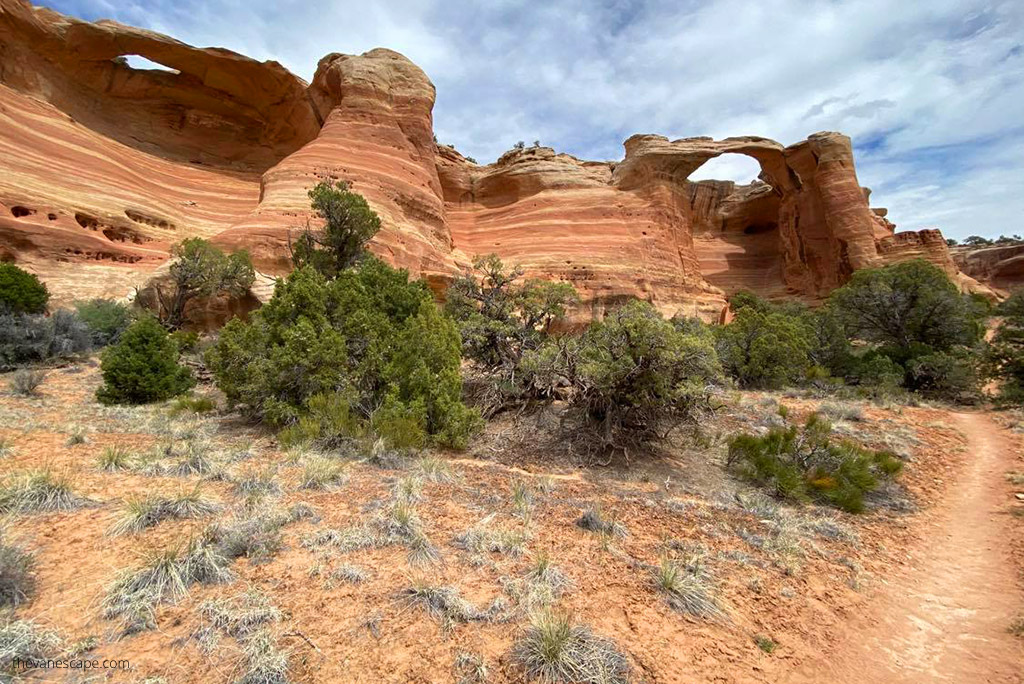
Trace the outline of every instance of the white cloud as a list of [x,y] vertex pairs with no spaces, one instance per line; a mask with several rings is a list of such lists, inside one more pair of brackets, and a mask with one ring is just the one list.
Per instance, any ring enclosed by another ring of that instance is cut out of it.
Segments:
[[[874,189],[873,203],[890,208],[890,218],[904,228],[937,226],[950,236],[1020,232],[1018,217],[1024,214],[1024,154],[1007,157],[1006,150],[1020,151],[1024,135],[1024,5],[1018,1],[960,0],[894,3],[889,0],[713,0],[550,0],[540,3],[517,0],[459,3],[436,0],[325,1],[297,0],[133,0],[47,0],[55,9],[91,19],[106,16],[161,31],[193,44],[224,46],[260,59],[277,59],[308,81],[320,56],[333,51],[362,52],[380,45],[396,49],[420,65],[438,86],[435,126],[440,139],[483,161],[492,160],[518,140],[541,142],[585,158],[621,158],[621,142],[634,132],[657,132],[671,137],[761,135],[790,144],[817,130],[839,130],[853,137],[861,182]],[[718,162],[731,179],[740,180],[750,169],[731,159]]]

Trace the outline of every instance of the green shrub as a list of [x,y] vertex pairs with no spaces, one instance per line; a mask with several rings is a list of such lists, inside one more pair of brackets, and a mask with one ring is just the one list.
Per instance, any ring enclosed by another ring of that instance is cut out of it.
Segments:
[[328,278],[333,278],[357,263],[365,253],[365,246],[380,229],[380,219],[360,194],[348,190],[347,182],[322,181],[308,192],[313,212],[325,223],[321,229],[313,229],[308,226],[291,246],[292,256],[296,268],[311,267]]
[[94,299],[75,303],[75,308],[79,317],[89,330],[94,347],[103,347],[116,342],[123,331],[131,324],[135,317],[133,310],[128,306],[119,302],[108,299]]
[[298,420],[281,431],[278,436],[280,443],[287,448],[310,445],[326,449],[337,448],[348,440],[362,436],[364,430],[360,420],[352,411],[350,399],[340,393],[333,394],[316,394],[309,398],[304,405],[305,410]]
[[918,259],[875,269],[863,269],[855,272],[848,283],[830,295],[830,302],[853,337],[893,347],[900,351],[890,355],[895,361],[900,354],[905,359],[920,355],[911,352],[914,346],[928,347],[930,351],[947,351],[957,345],[971,346],[980,339],[984,328],[980,321],[978,308],[969,296],[962,295],[956,286],[942,270],[926,261]]
[[216,403],[211,399],[207,397],[193,397],[181,396],[174,401],[170,408],[171,415],[179,415],[185,413],[201,414],[210,412],[216,409]]
[[522,367],[523,358],[540,348],[549,335],[552,325],[564,317],[569,307],[578,301],[578,295],[572,285],[532,279],[521,282],[523,272],[519,267],[507,268],[495,254],[474,259],[473,269],[455,280],[446,293],[445,311],[457,322],[465,356],[474,362],[489,378],[489,386],[479,402],[485,414],[492,415],[503,409],[542,394],[542,390],[533,384],[534,376]]
[[581,411],[588,426],[607,448],[618,448],[662,438],[674,427],[681,423],[695,421],[708,410],[712,387],[720,378],[720,369],[714,347],[709,338],[680,333],[648,303],[635,300],[610,313],[603,321],[592,324],[584,334],[575,348],[565,347],[567,363],[563,369],[564,381],[572,384],[575,390],[570,401],[571,408]]
[[[348,269],[330,281],[313,268],[300,268],[278,283],[273,299],[244,322],[233,320],[222,330],[219,341],[207,351],[206,360],[228,401],[254,417],[279,426],[299,425],[285,439],[303,439],[302,430],[311,438],[334,438],[320,433],[324,426],[308,402],[318,395],[343,395],[353,415],[365,417],[397,404],[413,407],[422,402],[423,428],[437,444],[461,445],[478,419],[461,403],[458,336],[453,324],[436,310],[423,283],[409,282],[407,271],[392,268],[368,255],[356,269]],[[346,419],[328,429],[340,435],[352,432]]]
[[174,341],[180,352],[185,353],[194,351],[197,349],[199,341],[199,334],[194,331],[176,330],[170,333],[170,338]]
[[139,404],[160,401],[182,394],[195,385],[195,381],[188,369],[180,365],[178,348],[161,325],[152,317],[146,316],[133,323],[121,336],[118,342],[104,351],[101,366],[104,382],[97,392],[98,401],[105,404]]
[[907,383],[909,388],[926,396],[938,399],[968,404],[975,403],[981,399],[982,376],[980,366],[980,356],[966,349],[958,348],[947,352],[937,352],[913,358],[907,364]]
[[13,264],[0,261],[0,313],[19,313],[36,314],[45,312],[49,296],[48,290],[35,275],[27,272]]
[[1002,404],[1017,405],[1024,404],[1024,291],[1017,291],[998,306],[996,313],[1004,318],[993,337],[987,360],[990,374],[998,381],[998,399]]
[[812,331],[800,317],[770,310],[762,311],[753,306],[745,306],[738,310],[733,321],[716,329],[716,348],[723,367],[742,387],[774,388],[798,383],[805,377],[811,365]]
[[847,440],[832,440],[830,423],[816,412],[809,417],[802,429],[796,426],[776,427],[763,436],[739,434],[730,438],[728,463],[741,477],[770,490],[778,497],[795,501],[815,501],[835,506],[849,512],[861,512],[864,507],[864,495],[878,488],[882,480],[893,477],[902,467],[902,463],[892,452],[867,450]]

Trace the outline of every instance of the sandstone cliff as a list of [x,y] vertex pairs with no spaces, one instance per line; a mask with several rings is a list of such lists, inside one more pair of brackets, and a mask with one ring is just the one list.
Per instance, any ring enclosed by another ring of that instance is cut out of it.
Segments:
[[[633,135],[620,162],[588,162],[542,147],[513,150],[492,164],[480,166],[433,140],[434,86],[421,70],[398,53],[380,48],[359,56],[331,54],[322,59],[310,85],[273,62],[259,62],[223,49],[197,49],[161,35],[107,21],[86,23],[17,0],[0,0],[0,259],[15,260],[42,276],[59,300],[126,293],[165,263],[171,243],[198,234],[226,247],[249,249],[258,269],[273,276],[288,271],[287,235],[309,221],[307,189],[323,178],[346,179],[381,215],[383,228],[371,248],[386,259],[428,279],[437,292],[476,255],[493,252],[524,267],[529,275],[572,282],[584,295],[579,317],[600,316],[606,308],[634,295],[652,301],[662,312],[718,316],[727,295],[740,288],[817,300],[845,281],[854,270],[921,255],[955,275],[958,271],[938,231],[895,233],[883,210],[872,210],[857,180],[850,138],[837,133],[817,133],[791,147],[758,137],[670,140],[656,135]],[[761,164],[760,181],[750,185],[687,179],[705,161],[726,153],[749,155]],[[138,54],[169,69],[134,69],[122,58]]]

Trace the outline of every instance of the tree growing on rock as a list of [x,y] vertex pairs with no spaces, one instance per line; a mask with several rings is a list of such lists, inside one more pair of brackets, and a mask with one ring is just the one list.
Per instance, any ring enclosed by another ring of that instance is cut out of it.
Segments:
[[159,287],[155,288],[159,306],[159,321],[169,329],[176,330],[183,324],[188,303],[200,297],[207,297],[223,293],[233,296],[240,296],[249,290],[255,279],[255,273],[248,253],[244,250],[227,255],[202,238],[189,238],[172,248],[174,261],[170,267],[170,287],[165,291]]
[[330,278],[355,265],[364,254],[366,245],[379,230],[381,225],[380,219],[362,196],[349,190],[348,184],[343,181],[321,181],[308,192],[312,208],[316,216],[323,221],[323,227],[316,229],[307,226],[290,246],[293,262],[296,268],[310,266]]

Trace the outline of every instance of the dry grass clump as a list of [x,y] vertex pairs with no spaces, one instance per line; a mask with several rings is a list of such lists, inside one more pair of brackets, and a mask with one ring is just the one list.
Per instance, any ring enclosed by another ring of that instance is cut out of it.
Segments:
[[207,435],[206,428],[198,424],[177,425],[172,423],[166,430],[168,437],[162,441],[149,457],[145,472],[152,475],[179,476],[185,477],[194,475],[213,476],[222,471],[222,466],[214,457],[214,448]]
[[0,608],[15,607],[26,601],[33,592],[36,582],[34,558],[31,554],[5,540],[0,529]]
[[504,590],[512,599],[520,611],[533,615],[538,609],[549,607],[572,587],[572,582],[551,560],[548,554],[541,552],[522,578],[500,578]]
[[447,461],[439,457],[433,456],[422,456],[417,463],[416,468],[420,476],[425,480],[435,483],[448,483],[456,481],[458,477]]
[[96,459],[96,466],[101,470],[108,472],[114,472],[131,470],[136,466],[137,458],[135,454],[125,447],[120,445],[106,447]]
[[282,613],[269,602],[265,596],[255,591],[250,591],[242,595],[206,602],[200,606],[200,614],[205,624],[195,633],[201,648],[208,654],[216,649],[223,634],[237,640],[241,656],[239,666],[241,673],[236,682],[248,684],[288,684],[288,652],[279,647],[272,628],[282,620]]
[[439,621],[445,631],[450,631],[457,624],[462,624],[472,621],[488,620],[492,614],[488,611],[481,611],[463,598],[457,588],[450,586],[440,586],[418,581],[403,591],[403,597],[410,603],[422,606],[431,617]]
[[511,655],[514,662],[523,669],[527,679],[570,684],[586,683],[601,684],[624,684],[629,681],[630,672],[627,659],[618,649],[614,641],[595,635],[588,626],[573,624],[569,617],[543,611],[535,616],[524,634],[513,646]]
[[242,642],[243,672],[236,684],[288,684],[288,663],[289,653],[280,648],[275,637],[267,630],[260,630]]
[[248,497],[259,497],[278,494],[282,491],[277,479],[278,471],[273,465],[262,469],[249,469],[238,476],[234,482],[233,491],[236,495]]
[[124,623],[124,634],[130,634],[147,629],[155,628],[155,606],[161,603],[173,603],[185,595],[192,584],[214,584],[230,581],[234,576],[228,568],[228,559],[212,546],[207,539],[189,541],[186,545],[146,552],[139,567],[122,571],[108,588],[102,604],[104,618],[121,618]]
[[0,619],[0,681],[5,682],[19,680],[15,670],[16,663],[28,663],[56,658],[62,646],[62,641],[57,632],[40,627],[32,620],[16,620],[10,614]]
[[422,499],[422,491],[423,481],[419,476],[413,475],[408,476],[398,479],[393,486],[392,495],[394,501],[407,504],[414,504],[418,502]]
[[115,535],[137,533],[166,519],[190,519],[210,515],[220,510],[220,504],[205,496],[198,485],[189,491],[184,491],[172,498],[159,495],[151,495],[131,498],[126,501],[124,512],[111,528],[110,533]]
[[589,507],[576,522],[577,526],[589,531],[595,532],[604,535],[622,537],[627,535],[627,530],[622,524],[615,520],[606,518],[605,514],[600,505]]
[[37,391],[45,379],[48,374],[46,370],[20,369],[13,374],[9,383],[9,388],[12,393],[18,396],[29,397],[38,395]]
[[513,514],[524,519],[529,519],[532,513],[535,503],[533,492],[523,480],[515,479],[511,484]]
[[282,612],[271,604],[266,596],[253,590],[235,596],[204,601],[199,608],[200,616],[204,623],[197,631],[195,635],[204,651],[210,652],[215,648],[222,634],[238,639],[244,639],[265,626],[279,622],[282,618]]
[[524,530],[504,529],[495,529],[491,525],[495,514],[491,514],[466,531],[456,536],[454,542],[457,547],[476,554],[482,554],[490,552],[517,557],[522,556],[526,550],[526,546],[529,536]]
[[344,483],[347,477],[345,464],[329,457],[313,456],[305,460],[299,484],[300,489],[324,490]]
[[456,655],[453,665],[454,674],[456,678],[457,684],[483,684],[488,681],[489,673],[489,669],[483,657],[475,653],[461,652]]
[[373,444],[369,455],[366,460],[370,464],[382,469],[389,470],[400,470],[407,467],[409,459],[405,456],[401,450],[391,448],[387,446],[382,438],[378,438]]
[[656,588],[665,595],[670,605],[677,610],[702,618],[714,618],[722,615],[722,610],[715,596],[715,590],[712,578],[698,558],[692,558],[685,564],[678,563],[667,558],[663,558],[658,567],[653,570],[653,577]]
[[86,443],[88,441],[86,435],[85,430],[79,426],[71,426],[66,442],[66,446],[70,447]]
[[0,513],[43,512],[58,511],[65,512],[74,510],[90,503],[89,499],[77,495],[74,491],[74,481],[67,471],[57,474],[48,469],[39,469],[13,474],[0,486]]
[[282,527],[292,521],[288,514],[272,508],[259,507],[254,509],[236,511],[229,519],[213,523],[207,530],[207,534],[222,555],[230,559],[245,557],[254,562],[262,562],[268,560],[277,554],[283,546]]
[[818,411],[833,420],[843,420],[851,422],[860,422],[864,420],[864,413],[862,407],[854,404],[844,403],[828,403],[822,405]]
[[407,546],[409,563],[419,565],[441,561],[440,550],[428,539],[414,503],[407,499],[408,491],[401,485],[396,485],[393,499],[388,507],[366,522],[340,529],[332,528],[322,529],[305,537],[301,543],[305,548],[314,549],[330,546],[343,553],[369,548],[382,548],[393,545]]
[[363,569],[353,565],[344,564],[331,571],[329,577],[333,580],[354,584],[358,584],[364,582],[369,578],[369,574]]
[[14,449],[12,441],[6,438],[0,438],[0,458],[4,458],[12,454]]

